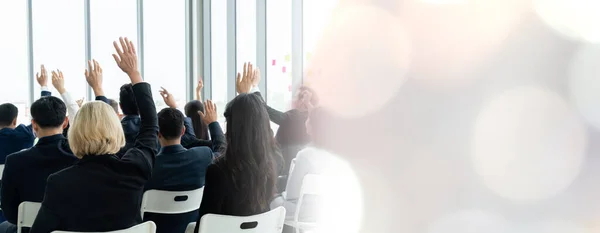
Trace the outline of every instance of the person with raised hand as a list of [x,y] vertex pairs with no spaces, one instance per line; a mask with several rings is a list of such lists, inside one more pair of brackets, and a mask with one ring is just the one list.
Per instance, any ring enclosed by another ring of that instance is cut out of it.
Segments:
[[[203,119],[202,125],[206,126],[213,140],[205,139],[200,139],[196,137],[195,130],[193,124],[194,120],[194,116],[184,118],[184,126],[185,130],[182,136],[181,141],[181,145],[188,149],[196,147],[200,147],[204,146],[208,147],[213,148],[216,153],[223,145],[219,143],[219,140],[223,140],[222,130],[216,119],[213,122],[211,117],[208,121],[204,119],[202,110],[197,110],[192,113],[188,113],[190,110],[188,105],[186,105],[186,115],[195,114],[197,119]],[[164,101],[170,108],[177,109],[177,104],[174,96],[168,90],[161,86],[161,90],[159,92]]]
[[141,123],[140,130],[133,147],[120,158],[115,155],[126,143],[120,121],[114,111],[108,104],[98,101],[85,103],[79,111],[70,129],[68,137],[71,150],[79,159],[76,165],[55,173],[48,177],[44,198],[30,233],[47,233],[57,230],[83,232],[101,232],[125,229],[141,223],[140,205],[144,187],[151,175],[158,145],[158,122],[150,85],[144,82],[137,69],[137,56],[132,42],[125,38],[120,38],[121,46],[115,45],[118,55],[114,56],[118,65],[129,77],[139,108]]
[[[310,142],[310,138],[306,131],[305,121],[308,119],[309,109],[318,106],[318,99],[313,89],[302,85],[296,92],[292,102],[291,110],[283,112],[273,108],[264,103],[269,115],[270,121],[279,126],[275,138],[281,149],[284,160],[284,167],[279,175],[285,176],[288,173],[292,159],[296,158],[296,154]],[[244,64],[244,72],[238,75],[237,87],[238,93],[252,93],[262,97],[258,88],[261,78],[260,70],[254,67],[250,64]],[[282,183],[279,186],[279,191],[283,191],[286,179],[282,179]]]
[[[17,107],[10,103],[5,103],[0,105],[0,164],[5,164],[6,156],[12,153],[20,151],[24,149],[31,148],[33,145],[36,137],[33,130],[32,125],[17,124],[17,120],[19,111]],[[41,88],[41,97],[51,96],[48,86],[48,76],[44,65],[41,65],[40,72],[37,72],[35,78]]]
[[[182,144],[186,129],[184,125],[184,115],[175,108],[170,107],[162,109],[158,114],[159,128],[159,140],[161,145],[161,149],[156,159],[151,178],[146,185],[146,191],[150,189],[172,191],[189,191],[198,189],[204,186],[204,180],[207,167],[212,163],[213,159],[218,157],[219,153],[206,146],[186,149]],[[144,216],[144,221],[152,221],[156,223],[157,227],[157,233],[184,232],[188,224],[198,218],[198,210],[182,214],[162,214],[146,213]],[[213,130],[213,145],[221,145],[223,148],[225,144],[225,139],[217,121],[216,106],[209,100],[207,103],[207,108],[205,113],[200,113],[211,127],[217,127],[217,131]],[[169,93],[164,88],[161,92],[164,98],[169,98]]]
[[202,90],[204,86],[202,79],[202,77],[200,77],[197,84],[196,89],[196,99],[190,101],[185,105],[184,110],[186,116],[191,119],[191,122],[193,127],[193,131],[197,139],[202,140],[209,141],[208,125],[206,125],[201,115],[198,114],[199,111],[204,113],[205,107],[202,101]]
[[56,71],[52,71],[52,83],[55,88],[59,93],[61,96],[67,107],[67,111],[69,118],[69,124],[71,124],[79,108],[77,101],[73,100],[70,95],[67,91],[65,87],[65,83],[64,78],[62,71],[58,70]]
[[196,100],[200,101],[201,103],[202,101],[202,90],[204,86],[203,81],[201,76],[198,80],[198,82],[196,88]]
[[105,102],[105,103],[110,104],[108,99],[105,97],[103,87],[102,88],[103,80],[103,76],[102,69],[99,63],[95,60],[88,60],[88,69],[85,70],[85,74],[86,80],[88,84],[92,89],[96,97],[95,100]]

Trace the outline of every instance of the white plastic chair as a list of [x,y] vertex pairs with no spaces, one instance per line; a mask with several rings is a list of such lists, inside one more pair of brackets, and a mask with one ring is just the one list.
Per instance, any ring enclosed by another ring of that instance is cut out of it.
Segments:
[[41,203],[35,202],[21,202],[18,207],[18,216],[17,229],[17,233],[21,233],[23,227],[31,227],[33,224],[35,220],[41,206]]
[[0,180],[2,180],[3,171],[5,166],[4,164],[0,164]]
[[[155,223],[151,221],[147,221],[129,228],[127,229],[112,231],[107,232],[103,232],[103,233],[155,233],[156,231],[156,227]],[[61,231],[52,231],[52,233],[84,233],[86,232],[81,232]],[[97,233],[102,233],[102,232],[96,232]]]
[[331,178],[315,174],[308,174],[303,177],[302,185],[299,196],[294,213],[293,219],[285,221],[285,225],[295,228],[297,233],[301,230],[314,230],[317,226],[317,222],[304,222],[300,221],[300,214],[302,207],[305,195],[322,195],[322,190],[324,190],[324,185],[327,185],[328,181]]
[[202,199],[204,187],[198,189],[189,191],[177,191],[179,192],[172,191],[152,190],[144,191],[141,208],[141,217],[143,218],[145,212],[169,214],[178,214],[193,211],[199,208]]
[[[283,225],[285,218],[286,209],[282,207],[278,207],[268,212],[256,215],[243,217],[209,214],[203,215],[200,221],[199,233],[281,233],[283,229]],[[186,233],[193,233],[196,223],[194,222],[189,224],[186,229]]]

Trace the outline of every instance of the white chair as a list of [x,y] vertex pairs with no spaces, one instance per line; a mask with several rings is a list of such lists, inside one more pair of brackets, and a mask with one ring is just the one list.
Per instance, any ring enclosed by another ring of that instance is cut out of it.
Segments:
[[[285,208],[281,207],[278,207],[268,212],[256,215],[243,217],[209,214],[203,215],[200,221],[199,233],[281,233],[283,229],[283,225],[285,218]],[[186,233],[193,233],[196,223],[194,222],[189,224],[186,229]]]
[[189,191],[181,191],[177,192],[173,191],[151,190],[144,192],[141,207],[141,217],[143,218],[145,212],[169,214],[178,214],[193,211],[199,208],[202,199],[204,187],[198,189]]
[[[102,233],[154,233],[156,232],[156,227],[155,223],[151,221],[147,221],[129,228],[128,229],[105,232]],[[61,231],[52,231],[52,233],[84,233],[86,232],[81,232]],[[101,233],[102,232],[95,232],[97,233]]]
[[293,219],[285,221],[285,225],[295,228],[297,233],[301,230],[314,230],[317,226],[317,222],[304,222],[300,221],[300,214],[302,207],[305,195],[321,195],[324,189],[324,185],[327,185],[329,178],[324,176],[313,174],[308,174],[303,177],[302,185],[299,196],[294,213]]
[[21,233],[23,227],[31,227],[33,224],[35,220],[41,206],[41,203],[35,202],[23,202],[19,204],[18,209],[17,233]]
[[0,164],[0,180],[2,180],[3,171],[5,166],[4,164]]

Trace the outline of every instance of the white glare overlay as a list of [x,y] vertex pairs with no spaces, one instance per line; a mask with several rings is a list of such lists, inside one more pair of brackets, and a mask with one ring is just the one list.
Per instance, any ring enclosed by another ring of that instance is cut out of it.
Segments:
[[362,189],[357,176],[348,162],[341,158],[328,153],[323,155],[329,158],[327,167],[323,174],[323,177],[328,177],[321,187],[320,193],[321,199],[319,207],[319,217],[317,225],[316,233],[357,233],[362,224],[363,202]]
[[[394,96],[405,80],[405,74],[409,65],[411,45],[398,19],[383,9],[368,5],[352,5],[341,9],[333,15],[331,24],[324,30],[311,61],[308,65],[311,74],[307,74],[304,81],[314,88],[319,95],[321,104],[339,115],[347,117],[360,117],[378,110],[384,106]],[[362,106],[358,112],[356,106]]]
[[523,229],[516,229],[514,233],[593,233],[597,231],[591,231],[585,227],[583,227],[573,222],[561,220],[554,220],[543,223],[540,223],[524,227]]
[[570,65],[569,73],[570,77],[569,82],[569,91],[570,97],[578,110],[588,123],[600,130],[600,109],[598,106],[598,100],[600,100],[600,66],[598,66],[598,61],[600,61],[600,45],[588,45],[582,47],[574,57]]
[[467,210],[448,215],[436,221],[427,228],[427,233],[478,233],[482,232],[491,233],[510,233],[510,226],[508,221],[503,217],[499,215],[480,210]]
[[584,124],[565,101],[556,93],[536,87],[520,87],[506,91],[492,99],[481,111],[476,121],[472,134],[472,162],[475,170],[487,187],[502,197],[514,200],[529,202],[542,200],[554,196],[569,186],[579,173],[583,162],[587,145],[587,133]]
[[596,0],[533,0],[534,9],[540,18],[547,24],[555,30],[571,38],[591,42],[600,42],[600,30],[598,30],[598,22],[600,22],[600,1]]

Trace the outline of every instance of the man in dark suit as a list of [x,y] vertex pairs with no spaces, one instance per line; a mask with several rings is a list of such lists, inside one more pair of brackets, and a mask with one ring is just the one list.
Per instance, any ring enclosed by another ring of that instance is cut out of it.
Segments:
[[[181,144],[182,138],[186,130],[184,123],[185,116],[178,110],[174,108],[165,108],[158,113],[159,133],[159,141],[162,148],[156,158],[151,178],[146,185],[146,190],[152,189],[170,191],[188,191],[197,189],[203,187],[206,170],[225,145],[225,138],[216,117],[216,112],[207,112],[204,119],[208,124],[211,135],[213,148],[205,147],[196,147],[189,149],[184,148]],[[150,220],[157,223],[157,233],[183,233],[187,225],[198,218],[198,210],[178,215],[172,215],[145,213],[144,217],[144,221]],[[212,104],[209,100],[206,105]]]
[[14,153],[7,157],[5,167],[3,174],[1,194],[1,207],[7,222],[0,224],[0,232],[16,232],[16,227],[18,212],[18,207],[20,203],[25,201],[40,202],[43,200],[46,182],[49,175],[72,165],[78,160],[71,152],[66,138],[62,135],[63,129],[67,126],[68,122],[66,115],[67,111],[67,107],[63,101],[55,97],[49,96],[35,101],[31,106],[32,126],[33,130],[39,138],[38,143],[30,149]]

